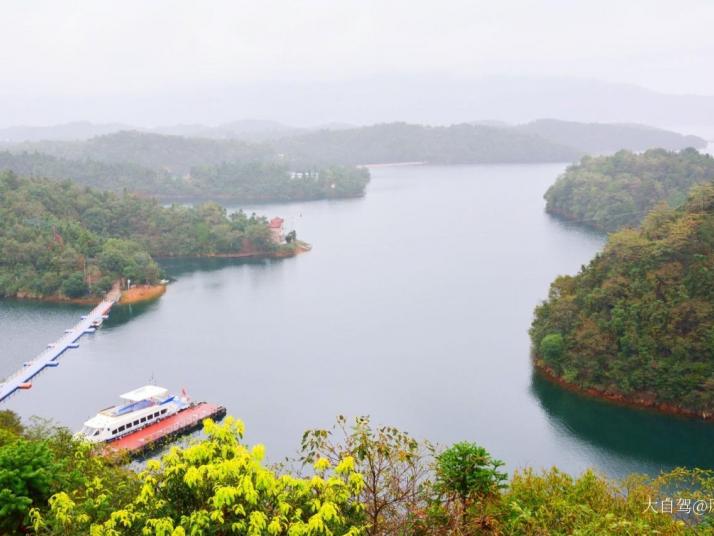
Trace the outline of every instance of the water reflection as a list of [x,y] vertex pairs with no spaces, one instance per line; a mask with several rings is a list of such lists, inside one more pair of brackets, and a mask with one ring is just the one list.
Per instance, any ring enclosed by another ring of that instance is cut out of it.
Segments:
[[220,270],[226,267],[246,265],[266,265],[277,260],[254,258],[229,258],[205,257],[203,258],[183,258],[161,259],[160,264],[171,278],[178,277],[183,274],[199,271],[208,272]]
[[553,424],[564,433],[574,435],[582,441],[606,452],[600,454],[605,457],[610,453],[635,460],[643,464],[666,470],[678,466],[713,468],[712,449],[714,442],[714,425],[696,420],[663,415],[650,411],[630,408],[584,396],[565,390],[533,371],[530,391],[538,400]]

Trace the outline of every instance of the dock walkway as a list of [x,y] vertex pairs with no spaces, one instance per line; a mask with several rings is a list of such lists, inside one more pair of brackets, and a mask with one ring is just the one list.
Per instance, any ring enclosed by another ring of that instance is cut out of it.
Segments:
[[12,396],[17,390],[31,388],[31,380],[48,367],[55,367],[59,364],[58,359],[67,349],[79,347],[77,342],[83,335],[94,332],[107,316],[113,305],[119,300],[122,292],[116,287],[107,294],[104,300],[100,303],[77,324],[71,328],[65,331],[65,335],[57,341],[48,345],[47,349],[32,360],[25,363],[23,367],[0,383],[0,403]]

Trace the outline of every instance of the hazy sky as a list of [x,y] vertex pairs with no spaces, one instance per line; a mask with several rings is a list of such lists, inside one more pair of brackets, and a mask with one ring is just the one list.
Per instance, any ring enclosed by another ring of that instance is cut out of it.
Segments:
[[0,17],[0,97],[21,100],[31,117],[32,101],[41,107],[45,97],[60,98],[137,96],[277,81],[292,83],[351,80],[388,75],[442,75],[464,78],[504,75],[567,76],[635,84],[664,92],[714,94],[714,0],[487,0],[274,1],[270,0],[184,1],[116,1],[4,0]]

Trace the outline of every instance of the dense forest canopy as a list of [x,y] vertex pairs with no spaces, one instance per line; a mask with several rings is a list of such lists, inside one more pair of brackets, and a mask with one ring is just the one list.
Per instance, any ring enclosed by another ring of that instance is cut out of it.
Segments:
[[649,213],[639,230],[627,229],[610,235],[605,250],[575,276],[561,276],[551,286],[548,300],[536,309],[531,335],[538,361],[567,383],[584,388],[622,396],[638,403],[661,405],[700,415],[714,415],[714,181],[694,187],[683,207],[675,210],[661,204]]
[[680,206],[687,199],[687,193],[693,185],[714,180],[714,158],[706,154],[701,154],[694,149],[689,148],[677,153],[659,149],[652,149],[638,155],[623,150],[611,156],[584,157],[579,164],[570,166],[545,193],[546,211],[600,230],[611,231],[627,226],[637,226],[651,208],[662,202],[673,208]]
[[116,192],[128,191],[138,193],[164,192],[168,195],[180,195],[185,191],[181,182],[172,178],[168,173],[154,170],[137,164],[127,163],[104,162],[89,159],[73,160],[37,152],[20,152],[0,151],[0,170],[9,170],[20,176],[41,177],[60,180],[69,179],[81,185]]
[[228,215],[225,209],[215,204],[205,204],[194,208],[176,205],[163,208],[157,201],[126,194],[120,195],[81,187],[69,181],[60,182],[34,178],[21,178],[11,172],[1,172],[0,180],[0,296],[19,296],[38,297],[54,295],[73,297],[105,291],[117,278],[129,278],[137,282],[155,282],[160,276],[160,270],[152,256],[195,256],[238,253],[247,249],[269,253],[275,248],[265,219],[239,212]]
[[639,124],[609,123],[586,123],[548,119],[540,119],[535,121],[515,127],[518,131],[539,136],[552,142],[575,148],[585,153],[594,155],[612,153],[622,150],[641,151],[653,148],[661,148],[669,150],[681,150],[689,147],[701,149],[707,146],[707,141],[695,135],[684,135],[674,132]]

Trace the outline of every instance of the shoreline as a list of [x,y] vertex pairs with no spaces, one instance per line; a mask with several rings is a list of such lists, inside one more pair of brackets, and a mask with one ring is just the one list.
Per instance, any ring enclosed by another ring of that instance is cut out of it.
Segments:
[[542,377],[564,389],[579,395],[626,407],[643,410],[647,410],[662,415],[667,415],[707,422],[714,422],[714,413],[708,413],[647,399],[642,395],[628,395],[592,388],[585,388],[566,381],[555,373],[553,369],[544,364],[543,360],[536,357],[531,360],[535,370]]
[[4,299],[20,301],[29,301],[49,303],[69,304],[78,305],[97,305],[103,300],[103,296],[92,295],[90,296],[85,296],[77,298],[70,298],[65,296],[57,295],[43,296],[23,295],[10,296]]
[[288,258],[293,257],[311,250],[312,246],[308,243],[297,240],[296,245],[290,248],[286,248],[272,252],[262,251],[250,251],[230,253],[205,254],[186,256],[156,256],[155,258],[159,260],[164,259],[204,259],[208,258],[221,259],[246,259],[251,258],[255,259],[276,258]]
[[128,305],[156,300],[166,292],[166,284],[160,284],[150,285],[137,285],[121,292],[121,296],[116,305]]
[[[195,255],[184,257],[154,257],[158,259],[177,259],[182,258],[189,259],[212,258],[236,259],[289,258],[309,251],[313,248],[310,244],[297,240],[295,245],[288,248],[279,249],[273,252],[259,251],[248,251],[235,253]],[[18,295],[5,298],[20,301],[30,301],[78,305],[97,305],[105,298],[101,295],[92,295],[75,298],[71,298],[60,295],[38,296],[22,293]],[[166,292],[166,285],[162,284],[154,285],[140,285],[126,291],[122,291],[122,296],[117,304],[121,305],[132,304],[156,299]],[[139,290],[130,292],[135,289]]]
[[262,199],[249,199],[238,197],[213,195],[189,194],[176,195],[162,194],[156,194],[141,192],[137,192],[136,195],[145,199],[155,199],[159,202],[165,204],[187,204],[216,203],[224,205],[248,206],[259,205],[284,204],[350,199],[361,198],[366,195],[366,190],[352,194],[338,195],[309,196],[291,199],[278,199],[272,198]]

